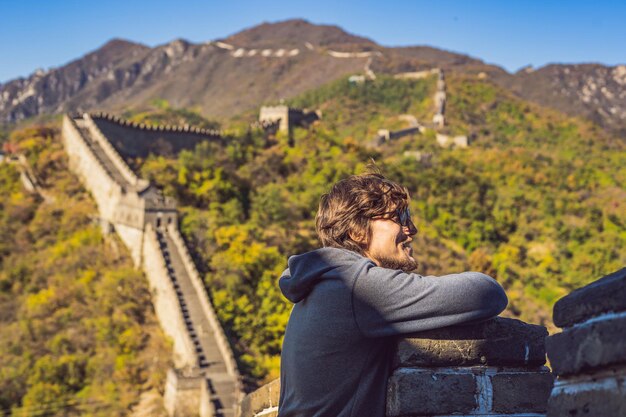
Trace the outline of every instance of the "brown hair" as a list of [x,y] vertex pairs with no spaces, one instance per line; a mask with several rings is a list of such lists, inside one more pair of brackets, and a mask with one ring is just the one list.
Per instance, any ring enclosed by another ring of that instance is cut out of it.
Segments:
[[323,246],[349,249],[361,254],[368,248],[371,237],[370,222],[373,217],[381,216],[391,211],[408,207],[409,197],[407,189],[387,179],[383,175],[376,173],[354,175],[340,181],[333,186],[329,193],[322,195],[316,219],[316,231]]

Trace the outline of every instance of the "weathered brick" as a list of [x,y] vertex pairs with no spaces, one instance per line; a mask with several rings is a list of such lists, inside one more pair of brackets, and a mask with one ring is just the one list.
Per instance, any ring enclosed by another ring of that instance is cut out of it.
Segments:
[[392,417],[410,415],[434,415],[458,413],[467,413],[477,407],[475,377],[470,373],[445,373],[420,369],[408,369],[402,368],[395,371],[388,381],[387,392],[387,416]]
[[276,406],[278,405],[280,390],[280,380],[277,379],[246,395],[240,404],[240,416],[253,416],[257,413],[265,409]]
[[565,327],[570,326],[606,312],[617,312],[626,310],[626,267],[592,283],[576,290],[559,300],[554,306],[553,315],[554,324],[559,327]]
[[554,389],[548,403],[547,417],[584,417],[626,417],[626,372],[622,370],[611,377],[598,378],[597,375],[589,375],[587,379],[578,379],[577,383],[570,383]]
[[546,329],[542,326],[528,324],[518,320],[502,318],[496,318],[482,323],[471,325],[450,327],[412,334],[399,339],[397,351],[394,360],[394,368],[400,367],[421,366],[429,367],[444,366],[492,365],[513,365],[536,366],[545,364],[545,355],[544,340],[548,333]]
[[552,388],[554,381],[553,375],[547,369],[536,372],[504,372],[498,373],[490,377],[491,379],[493,393],[492,402],[493,400],[492,410],[496,412],[507,413],[544,413],[547,408],[547,404]]
[[547,350],[553,370],[558,375],[568,375],[613,364],[626,363],[626,315],[612,319],[589,323],[573,327],[562,332],[548,337],[546,341]]

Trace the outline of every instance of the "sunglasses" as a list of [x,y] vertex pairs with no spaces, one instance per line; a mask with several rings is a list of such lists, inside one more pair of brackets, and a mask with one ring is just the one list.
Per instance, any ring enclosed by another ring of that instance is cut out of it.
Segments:
[[[392,221],[398,224],[402,227],[406,227],[410,228],[412,223],[409,209],[408,207],[402,210],[400,209],[396,209],[392,211],[383,213],[379,216],[374,217],[376,218],[384,218]],[[395,215],[392,217],[383,217],[387,215]]]

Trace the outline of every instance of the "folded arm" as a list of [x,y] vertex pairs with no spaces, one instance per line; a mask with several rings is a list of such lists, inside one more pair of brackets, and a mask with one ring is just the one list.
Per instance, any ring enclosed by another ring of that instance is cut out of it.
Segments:
[[440,276],[425,276],[377,267],[372,264],[366,264],[354,283],[352,294],[355,319],[362,333],[367,337],[381,337],[421,331],[490,318],[499,314],[506,307],[508,300],[503,288],[492,278],[482,273],[470,272]]

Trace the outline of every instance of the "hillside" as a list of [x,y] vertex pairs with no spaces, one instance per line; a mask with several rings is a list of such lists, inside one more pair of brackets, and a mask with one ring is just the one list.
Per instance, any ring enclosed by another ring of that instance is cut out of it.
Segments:
[[[383,76],[360,85],[341,79],[292,99],[292,104],[322,109],[323,119],[308,129],[295,128],[292,146],[286,136],[272,137],[248,128],[242,121],[256,117],[252,113],[222,127],[231,133],[224,145],[206,143],[171,160],[157,155],[135,163],[143,176],[156,182],[167,194],[177,198],[183,215],[181,228],[195,254],[219,316],[233,344],[249,388],[277,376],[281,339],[291,306],[280,295],[276,282],[288,256],[315,248],[314,218],[319,198],[331,184],[349,174],[363,172],[373,158],[383,173],[409,187],[412,197],[411,208],[420,230],[414,245],[421,274],[441,274],[470,269],[488,272],[506,287],[511,302],[505,314],[551,327],[551,305],[561,296],[626,264],[626,148],[624,143],[592,123],[523,101],[489,80],[453,75],[447,77],[448,99],[447,114],[450,133],[468,134],[474,141],[467,149],[445,149],[436,144],[434,131],[409,136],[374,149],[365,146],[378,129],[396,129],[406,127],[402,114],[411,114],[424,121],[431,117],[435,77],[407,82]],[[176,110],[164,108],[134,116],[145,122],[181,117]]]
[[164,415],[161,394],[172,350],[160,329],[152,310],[147,282],[140,272],[135,270],[123,244],[113,235],[103,236],[97,222],[97,210],[94,202],[69,171],[57,127],[53,125],[45,127],[32,127],[14,131],[10,137],[11,146],[27,156],[45,191],[45,199],[26,192],[20,181],[16,165],[0,162],[0,394],[0,409],[4,416],[130,416],[133,410],[151,410],[154,416]]
[[[487,64],[478,58],[429,46],[385,47],[363,37],[351,34],[336,26],[312,24],[300,19],[271,23],[264,23],[219,40],[197,44],[180,39],[152,48],[125,40],[114,39],[96,50],[63,66],[45,71],[39,70],[29,76],[0,84],[0,123],[11,123],[36,116],[79,110],[99,110],[124,111],[131,107],[140,110],[156,99],[165,99],[177,107],[195,108],[205,117],[227,120],[239,113],[256,108],[262,104],[295,97],[304,92],[345,76],[364,72],[366,64],[377,74],[394,74],[438,67],[455,74],[487,77],[524,99],[574,115],[586,117],[622,135],[626,128],[625,66],[608,67],[600,65],[552,65],[533,71],[529,69],[510,74],[498,66]],[[368,52],[376,53],[370,58],[338,56],[332,52]]]

